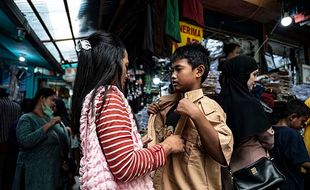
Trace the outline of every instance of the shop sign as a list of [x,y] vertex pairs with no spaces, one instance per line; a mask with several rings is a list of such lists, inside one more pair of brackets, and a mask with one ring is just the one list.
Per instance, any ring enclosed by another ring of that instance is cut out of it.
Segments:
[[193,42],[197,42],[200,43],[200,42],[203,38],[203,28],[201,27],[196,26],[191,24],[185,23],[187,22],[180,21],[180,26],[181,42],[179,43],[173,42],[172,47],[172,53],[179,47],[186,45]]

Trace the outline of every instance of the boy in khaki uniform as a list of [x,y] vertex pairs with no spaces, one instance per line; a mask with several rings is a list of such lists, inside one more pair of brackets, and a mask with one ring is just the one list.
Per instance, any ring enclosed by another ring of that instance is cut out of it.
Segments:
[[208,53],[206,49],[198,44],[190,44],[177,49],[171,58],[172,66],[172,81],[175,91],[173,95],[164,96],[155,104],[149,110],[154,113],[150,116],[148,126],[148,137],[153,139],[150,145],[161,142],[167,136],[172,133],[182,136],[185,140],[185,152],[168,156],[166,165],[155,173],[154,180],[154,188],[157,190],[197,190],[204,189],[211,190],[215,189],[218,190],[222,189],[220,169],[221,165],[228,165],[230,160],[233,146],[233,139],[232,134],[226,123],[226,115],[220,106],[214,101],[203,95],[201,84],[206,78],[209,70]]

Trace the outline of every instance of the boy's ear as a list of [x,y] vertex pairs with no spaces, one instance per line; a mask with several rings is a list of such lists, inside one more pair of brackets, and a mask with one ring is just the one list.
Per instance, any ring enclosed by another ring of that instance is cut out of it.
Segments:
[[289,118],[289,121],[291,121],[296,118],[298,118],[298,115],[295,113],[291,114],[290,114],[288,118]]
[[44,100],[44,97],[42,96],[38,99],[42,101]]
[[200,65],[195,69],[197,70],[196,75],[198,78],[202,76],[204,74],[205,70],[205,66],[204,65]]

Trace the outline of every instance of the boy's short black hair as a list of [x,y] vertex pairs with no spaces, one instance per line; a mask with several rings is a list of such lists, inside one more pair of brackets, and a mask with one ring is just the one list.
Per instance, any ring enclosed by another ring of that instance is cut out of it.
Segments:
[[229,53],[233,52],[236,47],[240,47],[240,45],[235,43],[228,43],[224,45],[223,50],[223,51],[226,57]]
[[306,116],[310,116],[310,108],[302,101],[297,99],[293,99],[286,102],[279,102],[276,104],[275,105],[272,115],[272,124],[276,124],[280,119],[282,119],[286,118],[292,114],[297,114],[297,117]]
[[201,45],[197,43],[193,43],[178,48],[176,49],[171,58],[171,63],[173,63],[178,60],[183,59],[187,59],[188,63],[192,66],[192,69],[194,69],[198,67],[199,65],[203,65],[205,66],[205,70],[201,78],[201,83],[204,82],[208,75],[209,70],[210,66],[209,59],[209,54],[208,50]]
[[302,101],[298,99],[293,99],[289,101],[288,100],[286,107],[285,111],[284,109],[284,114],[288,116],[293,113],[297,114],[298,117],[305,116],[309,116],[310,114],[310,108]]

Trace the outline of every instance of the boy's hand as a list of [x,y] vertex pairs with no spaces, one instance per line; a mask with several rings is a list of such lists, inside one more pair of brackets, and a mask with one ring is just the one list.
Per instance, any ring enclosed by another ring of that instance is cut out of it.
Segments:
[[159,112],[160,108],[158,104],[157,103],[153,103],[149,105],[148,104],[147,112],[150,114],[155,114]]
[[188,116],[192,118],[193,115],[196,114],[197,111],[199,111],[199,109],[196,105],[186,98],[184,98],[180,100],[176,110],[180,115],[184,115]]

